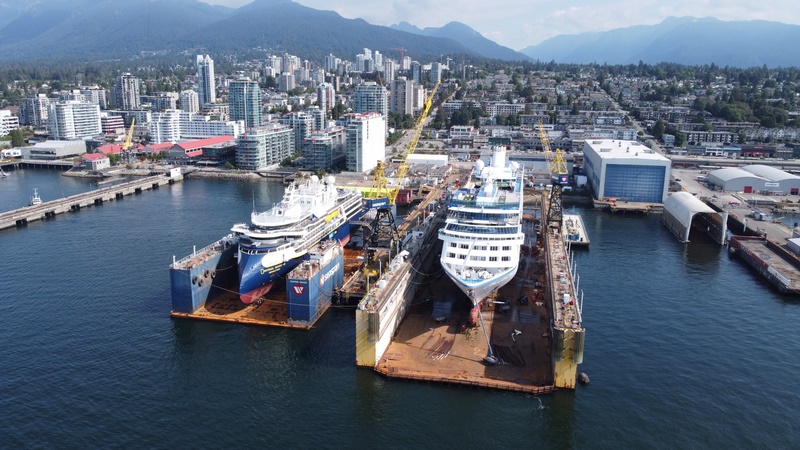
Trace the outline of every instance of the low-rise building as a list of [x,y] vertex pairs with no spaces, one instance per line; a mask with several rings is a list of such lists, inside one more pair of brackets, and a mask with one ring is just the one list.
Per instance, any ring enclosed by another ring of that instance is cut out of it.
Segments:
[[85,152],[85,145],[83,141],[76,140],[72,141],[63,141],[51,140],[49,141],[41,142],[29,147],[22,148],[22,155],[23,159],[45,160],[56,160],[79,156]]
[[235,139],[231,136],[220,136],[211,138],[181,142],[173,145],[167,151],[167,160],[175,164],[188,164],[197,162],[207,158],[210,160],[214,159],[229,158],[234,151],[235,147]]
[[81,160],[83,166],[86,170],[93,171],[99,171],[110,167],[110,160],[107,156],[102,153],[91,153],[82,155]]

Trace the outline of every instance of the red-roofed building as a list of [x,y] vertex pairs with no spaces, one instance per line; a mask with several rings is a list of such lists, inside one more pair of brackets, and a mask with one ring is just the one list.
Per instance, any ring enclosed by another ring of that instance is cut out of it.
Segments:
[[101,153],[82,154],[82,165],[86,170],[97,171],[110,167],[110,160],[105,154]]
[[168,158],[171,162],[179,164],[185,164],[197,162],[203,160],[220,162],[225,160],[229,160],[235,158],[235,150],[236,144],[235,139],[231,136],[222,136],[182,142],[174,145],[170,144],[168,151]]
[[[119,144],[108,143],[98,147],[94,150],[94,153],[101,153],[107,155],[113,154],[118,155],[123,153],[122,146]],[[144,146],[140,144],[136,144],[131,150],[132,153],[143,153]]]
[[119,154],[123,151],[119,144],[105,144],[100,146],[95,149],[95,153],[101,153],[105,155],[115,154]]
[[153,144],[149,144],[143,147],[141,153],[149,155],[155,155],[168,152],[175,145],[170,142],[163,142],[165,143]]

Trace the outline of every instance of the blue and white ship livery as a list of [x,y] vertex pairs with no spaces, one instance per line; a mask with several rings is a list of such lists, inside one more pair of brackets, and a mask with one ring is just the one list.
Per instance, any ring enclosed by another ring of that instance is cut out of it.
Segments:
[[251,303],[267,293],[277,279],[282,278],[308,256],[308,250],[323,239],[335,239],[347,243],[350,235],[349,220],[360,212],[362,196],[358,190],[339,189],[334,186],[334,178],[329,176],[322,180],[312,175],[308,180],[290,185],[285,189],[283,200],[266,212],[252,212],[250,224],[240,223],[233,226],[232,230],[238,238],[239,250],[238,254],[240,299],[245,303]]
[[523,169],[515,162],[507,162],[506,147],[496,147],[493,151],[491,162],[488,166],[481,160],[476,161],[468,182],[452,196],[445,225],[439,232],[439,237],[443,242],[440,262],[446,273],[476,306],[493,292],[506,284],[515,276],[519,264],[520,250],[524,240],[522,229],[523,182]]

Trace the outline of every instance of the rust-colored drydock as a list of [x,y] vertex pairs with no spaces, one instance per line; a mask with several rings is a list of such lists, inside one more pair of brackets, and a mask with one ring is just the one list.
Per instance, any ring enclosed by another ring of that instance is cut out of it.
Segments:
[[286,300],[285,286],[274,286],[265,298],[250,304],[243,303],[236,292],[221,293],[210,298],[203,307],[198,308],[194,313],[171,312],[171,317],[180,318],[263,326],[308,329],[312,327],[314,323],[294,323],[288,320],[288,310]]
[[[250,325],[300,329],[310,329],[330,306],[326,304],[323,309],[319,311],[316,319],[312,322],[294,321],[289,320],[285,281],[276,284],[264,298],[250,304],[246,304],[241,301],[235,286],[230,286],[229,290],[219,289],[211,293],[205,304],[192,313],[171,312],[171,317],[176,318],[202,320]],[[357,261],[361,253],[352,249],[344,249],[345,267],[345,277],[353,277],[359,265]]]
[[[376,371],[389,377],[477,386],[536,394],[548,393],[554,390],[551,356],[550,314],[546,297],[544,264],[538,257],[533,221],[527,220],[524,225],[528,240],[517,275],[512,281],[498,291],[496,298],[487,300],[481,313],[485,321],[495,355],[501,360],[501,364],[490,366],[483,361],[487,353],[486,340],[480,327],[468,327],[470,302],[446,276],[432,280],[428,289],[423,289],[415,296],[414,303],[383,356],[374,367]],[[443,300],[449,300],[451,306],[443,306]]]

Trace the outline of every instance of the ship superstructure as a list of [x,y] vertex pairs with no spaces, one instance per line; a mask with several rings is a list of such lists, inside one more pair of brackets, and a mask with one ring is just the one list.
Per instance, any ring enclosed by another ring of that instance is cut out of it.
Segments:
[[357,190],[339,189],[335,187],[333,177],[325,177],[322,181],[315,175],[306,180],[286,187],[282,201],[266,212],[252,212],[250,224],[240,223],[233,226],[232,230],[237,237],[239,246],[238,258],[240,289],[240,297],[243,302],[250,303],[267,293],[277,279],[282,278],[301,261],[307,258],[308,250],[320,241],[327,239],[336,239],[345,244],[349,241],[349,220],[361,211],[362,206],[361,195]]
[[522,229],[523,179],[523,169],[515,162],[507,161],[506,147],[495,147],[490,164],[486,165],[482,160],[476,161],[468,182],[451,197],[445,226],[439,230],[439,237],[443,242],[440,262],[446,273],[476,306],[493,292],[511,280],[517,272],[520,254],[520,248],[524,241]]

